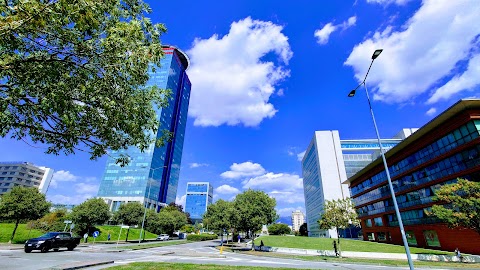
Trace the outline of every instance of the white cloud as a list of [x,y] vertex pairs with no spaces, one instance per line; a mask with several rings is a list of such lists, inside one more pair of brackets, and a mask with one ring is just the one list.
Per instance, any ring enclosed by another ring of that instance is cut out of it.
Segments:
[[287,216],[291,216],[292,212],[296,210],[299,210],[305,213],[305,210],[301,207],[293,208],[295,207],[289,207],[285,208],[277,209],[277,214],[282,217]]
[[90,196],[92,196],[98,192],[99,185],[93,184],[82,183],[78,183],[76,184],[75,185],[75,192],[79,194],[90,194]]
[[74,182],[78,180],[80,178],[79,177],[74,175],[68,171],[62,170],[58,170],[60,171],[55,171],[53,175],[50,183],[50,187],[56,188],[60,182]]
[[326,24],[322,29],[319,29],[315,30],[314,35],[317,39],[317,43],[322,45],[328,43],[329,38],[331,34],[335,31],[339,29],[345,30],[355,25],[356,23],[356,16],[351,16],[348,20],[343,22],[343,23],[336,25],[335,26],[332,22]]
[[426,113],[426,115],[430,116],[434,115],[437,111],[437,109],[435,108],[430,108]]
[[234,164],[230,166],[230,171],[223,172],[221,175],[222,178],[231,179],[236,179],[244,177],[256,176],[261,175],[265,173],[265,169],[259,164],[248,161],[249,162],[245,162],[238,164],[239,163],[234,163]]
[[177,195],[175,203],[178,205],[182,205],[183,207],[184,208],[185,208],[186,196],[187,195],[182,195],[184,196],[178,197]]
[[204,163],[190,163],[190,168],[195,168],[208,166],[208,164]]
[[367,3],[371,3],[385,5],[395,4],[399,5],[403,5],[412,0],[367,0]]
[[[389,26],[382,31],[378,31],[370,38],[355,46],[344,65],[353,66],[357,80],[363,80],[373,51],[380,48],[386,49],[373,65],[367,81],[374,86],[373,90],[375,99],[395,103],[404,103],[425,92],[453,75],[460,61],[468,60],[471,56],[471,52],[478,44],[477,37],[480,33],[479,23],[480,5],[475,1],[424,0],[422,5],[418,10],[399,31],[392,31],[393,27]],[[471,74],[477,67],[469,67],[470,71],[466,71],[463,76],[452,79],[452,83],[445,83],[431,103],[454,92],[458,92],[460,88],[471,87],[479,82]],[[473,58],[469,63],[474,66],[479,65]]]
[[467,69],[462,75],[458,75],[453,78],[447,83],[441,87],[437,89],[433,95],[428,99],[427,104],[432,104],[437,102],[440,100],[446,100],[456,94],[467,90],[471,90],[480,84],[480,54],[478,54],[470,59]]
[[[229,33],[221,38],[216,34],[208,39],[196,39],[192,47],[187,53],[191,59],[191,66],[188,72],[194,88],[191,95],[189,114],[195,118],[194,125],[199,126],[218,126],[223,124],[234,125],[257,126],[263,119],[273,117],[277,111],[269,101],[270,96],[274,93],[278,83],[290,75],[289,70],[285,68],[293,54],[290,48],[287,37],[282,33],[283,27],[269,22],[254,20],[248,17],[242,20],[232,23]],[[266,55],[277,56],[277,63],[273,62],[272,58],[264,59]]]
[[88,199],[95,197],[91,194],[78,194],[70,196],[58,194],[54,195],[48,196],[48,200],[56,204],[72,204],[77,205],[82,203]]
[[270,192],[268,192],[269,196],[275,198],[277,202],[278,205],[279,201],[281,203],[286,203],[290,204],[297,203],[304,203],[304,198],[303,187],[301,190],[299,189],[296,191],[279,191],[275,190]]
[[302,161],[304,156],[306,152],[307,151],[304,151],[302,152],[298,154],[297,153],[297,157],[298,161]]
[[226,185],[219,186],[219,187],[215,189],[215,193],[222,194],[233,194],[240,193],[239,189],[236,188],[225,184]]
[[[250,188],[254,189],[271,190],[294,191],[303,189],[303,184],[302,179],[297,175],[282,173],[275,174],[275,173],[270,172],[263,175],[252,178],[244,182],[243,188],[247,189]],[[303,198],[303,192],[302,195]]]

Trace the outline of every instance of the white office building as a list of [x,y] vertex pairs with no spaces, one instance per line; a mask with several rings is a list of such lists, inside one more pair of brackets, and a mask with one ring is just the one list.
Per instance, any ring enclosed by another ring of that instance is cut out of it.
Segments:
[[300,227],[305,221],[305,217],[304,213],[299,210],[294,210],[291,215],[292,221],[292,231],[297,232],[299,231]]
[[34,187],[38,188],[41,193],[46,194],[52,178],[54,170],[50,168],[39,166],[26,162],[0,162],[0,195],[8,192],[15,186]]
[[[377,158],[380,154],[380,150],[377,139],[341,140],[338,131],[334,130],[332,131],[316,131],[306,151],[302,161],[302,168],[308,235],[312,237],[328,237],[337,238],[338,236],[335,230],[320,230],[317,222],[320,218],[322,213],[325,200],[330,200],[350,197],[348,186],[341,183],[343,182]],[[403,129],[392,139],[381,139],[383,150],[386,152],[418,129]]]

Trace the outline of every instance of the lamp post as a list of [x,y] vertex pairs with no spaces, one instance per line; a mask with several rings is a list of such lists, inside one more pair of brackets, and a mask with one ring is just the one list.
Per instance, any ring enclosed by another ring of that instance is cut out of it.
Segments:
[[[147,208],[145,205],[144,215],[143,217],[141,230],[139,238],[139,243],[141,243],[142,235],[144,232],[144,225],[146,217],[147,209]],[[151,183],[150,175],[150,171],[154,171],[158,169],[168,167],[166,166],[162,166],[160,167],[155,168],[151,168],[149,169],[149,173],[148,184],[149,182],[148,189],[148,196],[150,195]],[[152,174],[151,174],[153,178],[153,172]],[[145,168],[147,167],[143,167],[141,168]]]
[[411,258],[410,251],[407,240],[402,220],[398,206],[395,194],[390,175],[387,163],[381,142],[380,137],[373,110],[370,100],[367,88],[365,83],[370,70],[375,59],[380,55],[383,50],[381,49],[376,49],[371,58],[372,59],[369,67],[363,81],[353,90],[348,94],[348,97],[353,97],[356,91],[359,87],[363,85],[365,90],[368,103],[376,134],[386,174],[390,191],[394,206],[400,229],[402,238],[406,253],[410,269],[413,270],[414,266]]

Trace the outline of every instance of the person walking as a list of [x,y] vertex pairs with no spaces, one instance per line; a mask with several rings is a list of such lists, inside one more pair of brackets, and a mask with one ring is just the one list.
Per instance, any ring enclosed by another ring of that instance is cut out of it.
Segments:
[[87,243],[88,241],[88,232],[87,232],[83,235],[84,241],[84,243]]
[[111,236],[110,232],[107,237],[107,241],[110,241],[111,237]]
[[338,249],[337,248],[337,244],[335,240],[333,242],[333,246],[335,254],[335,256],[339,256]]
[[238,234],[237,239],[238,239],[238,243],[242,242],[241,241],[241,237],[240,234]]
[[455,255],[458,259],[460,263],[461,262],[463,261],[463,255],[462,257],[461,253],[457,247],[455,250]]

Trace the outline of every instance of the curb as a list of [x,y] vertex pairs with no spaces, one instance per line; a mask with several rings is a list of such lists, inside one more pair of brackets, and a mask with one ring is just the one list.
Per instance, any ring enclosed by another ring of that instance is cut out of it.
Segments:
[[71,270],[84,268],[94,266],[108,264],[112,264],[114,263],[113,259],[112,261],[94,261],[87,263],[74,263],[61,265],[49,268],[49,269],[54,270]]

